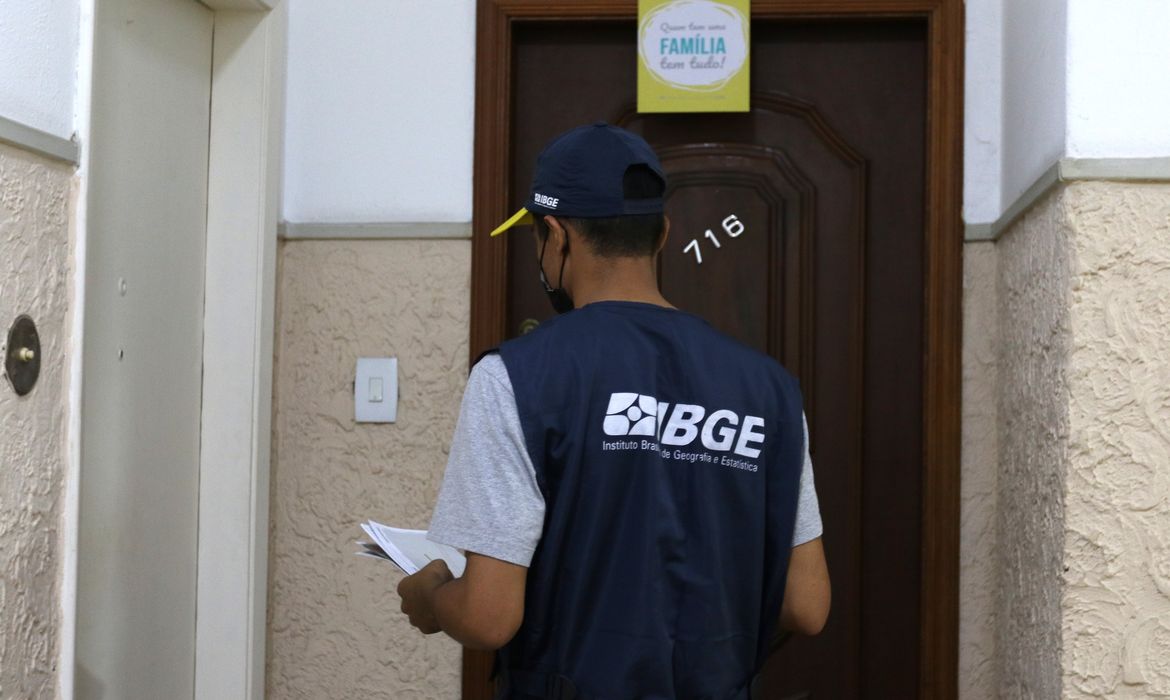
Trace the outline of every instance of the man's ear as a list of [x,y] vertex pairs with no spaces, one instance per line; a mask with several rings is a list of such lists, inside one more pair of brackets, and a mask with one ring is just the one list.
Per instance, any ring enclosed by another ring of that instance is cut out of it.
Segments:
[[670,224],[669,218],[664,213],[663,218],[663,229],[659,239],[654,253],[657,254],[661,252],[665,246],[669,234]]
[[551,240],[549,242],[550,246],[559,251],[563,251],[568,246],[568,231],[556,218],[550,215],[545,215],[544,220],[548,226]]

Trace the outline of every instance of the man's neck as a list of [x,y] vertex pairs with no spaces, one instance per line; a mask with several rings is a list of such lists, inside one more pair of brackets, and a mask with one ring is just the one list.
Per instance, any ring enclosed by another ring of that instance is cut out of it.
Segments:
[[612,258],[595,260],[589,268],[577,271],[581,275],[571,292],[575,307],[581,307],[598,301],[625,301],[638,302],[673,308],[671,304],[663,297],[658,287],[653,258]]

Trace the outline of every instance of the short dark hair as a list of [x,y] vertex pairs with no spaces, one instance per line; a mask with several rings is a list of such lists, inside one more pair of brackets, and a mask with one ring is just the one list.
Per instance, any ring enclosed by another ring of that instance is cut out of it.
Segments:
[[[562,224],[571,227],[584,238],[594,253],[600,257],[636,257],[651,256],[655,254],[664,229],[664,215],[660,213],[600,218],[558,217]],[[665,182],[646,165],[636,165],[629,168],[623,177],[623,194],[626,199],[651,199],[664,196]],[[537,217],[534,222],[540,239],[545,241],[549,232],[547,224],[542,217]]]

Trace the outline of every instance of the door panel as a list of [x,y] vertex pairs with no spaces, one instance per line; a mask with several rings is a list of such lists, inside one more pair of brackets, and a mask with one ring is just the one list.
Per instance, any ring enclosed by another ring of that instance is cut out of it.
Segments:
[[[822,636],[791,640],[771,658],[764,677],[765,697],[917,697],[921,545],[923,280],[926,49],[924,24],[915,21],[835,22],[753,21],[752,112],[744,114],[637,115],[634,109],[634,33],[629,23],[579,25],[525,24],[515,27],[510,192],[512,209],[523,205],[537,152],[551,137],[570,127],[601,119],[641,132],[659,151],[670,180],[667,203],[672,232],[660,264],[661,285],[667,298],[748,344],[772,354],[800,378],[804,393],[834,595],[833,613]],[[532,243],[519,236],[508,241],[506,329],[513,335],[551,313],[539,286]]]
[[204,253],[213,13],[193,0],[97,0],[89,194],[81,453],[76,689],[78,698],[191,698],[193,691],[195,619],[196,517],[201,392]]
[[[759,350],[780,357],[790,366],[800,366],[801,323],[809,320],[802,310],[808,291],[807,262],[802,252],[810,250],[812,185],[780,150],[753,144],[713,143],[660,148],[660,158],[668,176],[667,211],[670,220],[679,224],[673,235],[669,254],[662,257],[660,280],[664,294],[676,304],[710,320],[716,327]],[[761,294],[744,295],[732,308],[726,305],[727,290],[740,287],[745,279],[762,285]],[[673,254],[681,244],[685,256]]]

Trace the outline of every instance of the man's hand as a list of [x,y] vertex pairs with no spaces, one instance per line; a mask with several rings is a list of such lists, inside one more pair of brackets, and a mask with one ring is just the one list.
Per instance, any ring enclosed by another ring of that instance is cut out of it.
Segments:
[[468,562],[463,576],[456,580],[442,560],[433,561],[416,574],[403,579],[397,588],[402,600],[401,610],[408,615],[411,624],[427,635],[443,631],[464,646],[475,649],[495,650],[507,643],[520,627],[523,616],[527,568],[468,551]]
[[398,586],[397,590],[402,600],[401,609],[408,617],[411,624],[425,634],[432,634],[441,631],[434,605],[434,595],[439,586],[455,579],[444,560],[438,559],[431,562],[415,574],[402,579]]

